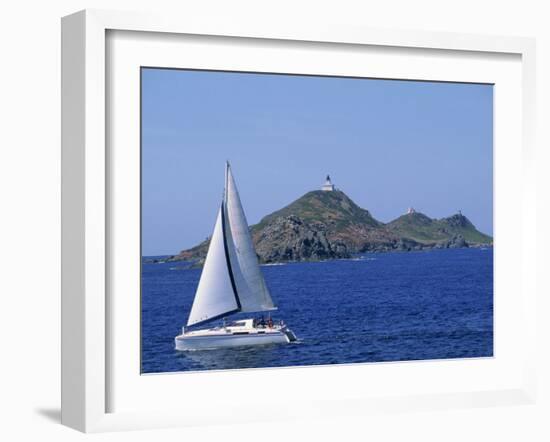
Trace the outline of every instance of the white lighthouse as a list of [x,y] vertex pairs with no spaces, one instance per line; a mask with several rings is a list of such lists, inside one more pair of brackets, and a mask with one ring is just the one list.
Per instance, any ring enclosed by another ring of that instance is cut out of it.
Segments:
[[324,184],[321,188],[322,191],[334,191],[335,189],[334,185],[332,183],[329,175],[327,175],[326,180]]

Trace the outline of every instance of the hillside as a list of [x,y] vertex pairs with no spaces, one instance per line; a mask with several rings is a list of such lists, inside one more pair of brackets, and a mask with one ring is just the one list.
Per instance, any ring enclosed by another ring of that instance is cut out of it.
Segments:
[[358,206],[343,192],[338,190],[330,192],[319,191],[311,191],[307,193],[287,206],[266,216],[256,225],[251,228],[254,230],[260,230],[279,217],[297,216],[307,223],[312,222],[322,222],[330,226],[335,229],[343,228],[352,224],[359,224],[371,227],[378,227],[384,225],[372,217],[369,211]]
[[432,219],[424,214],[418,212],[414,212],[403,215],[387,224],[387,228],[401,237],[409,239],[425,245],[431,245],[447,241],[453,238],[458,238],[462,237],[469,245],[492,244],[492,238],[478,231],[468,218],[461,214],[456,214],[446,218],[438,219]]
[[398,238],[384,228],[384,224],[373,218],[369,211],[359,207],[344,193],[340,191],[325,192],[321,191],[310,191],[289,205],[263,218],[258,224],[250,228],[258,255],[263,262],[275,262],[283,260],[299,260],[337,258],[347,257],[352,254],[372,248],[377,249],[391,249]]
[[[375,219],[369,211],[358,206],[342,191],[310,191],[290,204],[264,217],[258,224],[251,226],[251,232],[256,251],[261,262],[265,263],[346,258],[356,253],[372,251],[411,250],[420,250],[426,248],[466,247],[492,243],[492,238],[478,231],[472,223],[461,213],[442,219],[433,219],[421,213],[414,212],[402,216],[386,224]],[[208,248],[208,239],[192,248],[181,252],[169,260],[195,260],[200,263],[206,255]]]

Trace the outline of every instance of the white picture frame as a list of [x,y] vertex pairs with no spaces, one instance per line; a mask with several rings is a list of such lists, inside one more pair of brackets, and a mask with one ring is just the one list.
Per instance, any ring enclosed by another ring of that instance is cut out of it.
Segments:
[[[514,151],[522,161],[513,174],[522,182],[515,199],[522,205],[515,223],[510,226],[520,237],[521,274],[515,282],[521,293],[519,303],[522,314],[515,319],[525,337],[535,335],[536,299],[534,238],[536,185],[534,174],[535,44],[533,39],[524,38],[350,28],[342,26],[317,26],[309,24],[300,27],[246,22],[216,23],[189,17],[168,17],[110,11],[86,10],[63,18],[62,29],[62,423],[85,432],[192,425],[239,420],[230,408],[210,416],[199,405],[193,410],[173,407],[114,411],[109,404],[113,356],[108,337],[109,324],[116,319],[110,310],[109,292],[112,288],[109,271],[109,246],[117,230],[110,227],[113,198],[110,194],[109,135],[106,130],[106,122],[109,117],[107,68],[109,52],[106,38],[109,32],[137,32],[171,36],[214,36],[227,39],[229,44],[236,39],[281,42],[290,47],[306,42],[310,45],[336,45],[340,47],[374,47],[381,51],[393,48],[431,50],[434,57],[444,53],[473,54],[481,60],[493,53],[518,57],[522,78],[517,92],[521,103],[520,119],[514,123],[520,130],[519,144]],[[387,393],[347,395],[333,390],[324,397],[311,397],[309,406],[267,414],[259,410],[245,417],[243,421],[253,421],[341,414],[358,415],[377,410],[393,411],[494,405],[514,403],[533,403],[536,391],[534,338],[523,342],[524,352],[518,357],[517,375],[514,379],[486,389],[478,385],[473,390],[445,391],[445,387],[419,394],[397,388]],[[338,370],[345,370],[346,377],[360,379],[362,367],[347,366],[323,371],[323,376],[335,376]],[[209,373],[210,380],[243,379],[243,372]],[[425,363],[409,363],[403,374],[438,369]],[[270,373],[281,372],[290,381],[292,370],[271,369]],[[395,370],[396,364],[381,364],[376,370]],[[175,381],[176,376],[165,376],[165,385]],[[496,235],[496,260],[499,252],[499,239]],[[255,376],[266,376],[265,371],[254,371]],[[507,174],[506,170],[495,169],[495,174]]]

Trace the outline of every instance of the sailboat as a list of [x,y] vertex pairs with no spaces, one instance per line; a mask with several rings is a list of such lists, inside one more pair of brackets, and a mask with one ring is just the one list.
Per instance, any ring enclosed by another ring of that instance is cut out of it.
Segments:
[[[260,269],[247,222],[229,162],[225,166],[225,187],[222,200],[199,282],[186,326],[182,327],[182,333],[175,337],[175,350],[193,350],[266,344],[285,343],[296,341],[296,337],[283,321],[273,321],[270,312],[267,320],[255,318],[228,321],[228,317],[239,312],[269,312],[277,309],[273,301]],[[195,328],[219,319],[223,319],[223,324],[210,328]]]

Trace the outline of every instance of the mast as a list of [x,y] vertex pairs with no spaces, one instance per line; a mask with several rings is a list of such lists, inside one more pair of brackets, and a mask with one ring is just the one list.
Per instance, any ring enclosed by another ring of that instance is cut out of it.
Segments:
[[[230,258],[230,251],[227,237],[224,233],[223,238],[224,249],[227,267],[235,301],[237,305],[237,308],[240,312],[241,308],[241,304],[239,298],[235,281],[235,277],[233,271]],[[222,206],[220,210],[221,215],[222,227],[223,232],[225,233],[227,229],[226,224],[226,217],[224,207],[224,202],[222,202]]]

